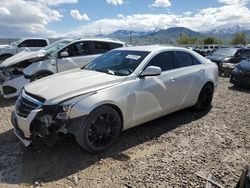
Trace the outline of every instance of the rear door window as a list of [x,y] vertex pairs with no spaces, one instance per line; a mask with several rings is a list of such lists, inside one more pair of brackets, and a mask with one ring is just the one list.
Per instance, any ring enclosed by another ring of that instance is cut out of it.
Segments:
[[169,51],[168,52],[164,52],[160,53],[153,58],[151,60],[148,64],[147,67],[149,66],[153,66],[160,67],[162,71],[165,71],[174,69],[174,65],[173,52]]
[[190,55],[192,56],[193,64],[193,65],[197,65],[201,64],[199,60],[197,60],[194,56]]
[[175,52],[176,67],[179,68],[183,67],[192,66],[193,64],[193,58],[189,53],[178,51]]
[[93,54],[99,54],[107,52],[110,50],[110,47],[108,43],[106,42],[93,42]]
[[70,55],[68,57],[82,56],[91,54],[89,43],[90,42],[83,41],[85,42],[80,42],[74,43],[70,45],[61,51],[62,52],[66,52]]
[[122,47],[124,46],[122,44],[114,43],[109,43],[109,46],[110,50]]

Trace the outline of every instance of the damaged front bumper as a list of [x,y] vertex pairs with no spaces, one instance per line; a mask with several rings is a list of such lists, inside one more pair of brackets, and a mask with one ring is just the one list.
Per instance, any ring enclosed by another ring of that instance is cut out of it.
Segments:
[[31,136],[30,127],[31,123],[34,119],[38,112],[42,110],[40,109],[36,110],[34,110],[29,114],[27,118],[23,118],[18,115],[16,111],[16,110],[12,112],[11,121],[14,128],[14,133],[17,137],[17,138],[21,140],[25,146],[26,147],[30,145],[32,141],[31,140]]
[[236,64],[230,63],[222,63],[220,66],[220,68],[221,74],[227,77],[231,77],[229,76],[231,75],[234,68],[235,68]]
[[[14,132],[18,139],[20,139],[26,147],[30,145],[32,141],[44,141],[50,144],[55,142],[59,139],[61,134],[65,134],[69,133],[77,136],[80,132],[80,128],[86,120],[86,116],[79,117],[77,118],[64,120],[60,119],[57,119],[57,115],[60,110],[59,105],[49,106],[43,106],[43,102],[33,98],[29,96],[23,92],[18,99],[16,103],[16,107],[12,114],[12,123],[14,127]],[[28,113],[26,109],[31,109]],[[27,108],[33,106],[33,109]]]

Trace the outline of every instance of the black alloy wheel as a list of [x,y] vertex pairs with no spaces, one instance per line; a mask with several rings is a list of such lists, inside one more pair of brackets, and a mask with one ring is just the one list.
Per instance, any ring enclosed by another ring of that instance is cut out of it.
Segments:
[[197,102],[195,106],[196,109],[202,111],[208,110],[211,106],[212,101],[214,92],[214,88],[212,84],[210,83],[208,83],[204,85],[201,91]]
[[104,150],[110,146],[117,138],[119,135],[121,131],[122,127],[121,119],[118,113],[112,108],[108,106],[101,106],[94,110],[88,117],[85,124],[83,125],[82,125],[80,133],[77,139],[78,143],[86,150],[89,152],[94,153],[100,152]]

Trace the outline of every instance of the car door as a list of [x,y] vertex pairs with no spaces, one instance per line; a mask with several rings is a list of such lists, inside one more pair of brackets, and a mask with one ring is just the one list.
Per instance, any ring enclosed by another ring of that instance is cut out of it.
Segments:
[[151,66],[155,66],[160,67],[162,71],[161,75],[157,76],[152,76],[140,78],[136,78],[135,99],[134,109],[133,116],[133,124],[139,124],[155,118],[161,116],[162,114],[166,114],[172,112],[177,104],[176,102],[177,98],[177,94],[179,90],[178,86],[172,81],[174,75],[174,65],[173,52],[168,51],[157,54],[154,58],[152,58],[146,67]]
[[[60,72],[68,70],[85,66],[87,64],[95,58],[96,58],[96,55],[93,54],[92,51],[90,42],[86,41],[82,41],[80,42],[76,42],[66,47],[62,50],[59,52],[57,62],[58,72]],[[64,54],[66,51],[66,56],[62,56],[63,52]]]
[[204,65],[197,60],[194,56],[187,52],[180,51],[176,51],[174,52],[175,64],[176,68],[173,73],[172,78],[172,83],[178,87],[176,94],[177,105],[175,110],[181,109],[189,106],[194,104],[196,101],[203,83]]

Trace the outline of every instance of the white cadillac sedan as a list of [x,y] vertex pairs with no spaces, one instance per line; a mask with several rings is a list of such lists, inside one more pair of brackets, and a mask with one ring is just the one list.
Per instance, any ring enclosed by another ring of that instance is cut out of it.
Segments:
[[57,74],[34,82],[28,85],[24,88],[17,101],[12,117],[12,121],[16,136],[27,146],[33,141],[40,139],[57,139],[60,132],[64,134],[70,133],[74,135],[79,145],[88,151],[93,153],[102,151],[111,145],[116,139],[122,131],[154,119],[188,107],[194,106],[197,110],[207,110],[211,105],[214,89],[217,85],[218,77],[218,70],[215,64],[196,53],[187,49],[174,47],[157,46],[145,46],[122,48],[110,51],[91,62],[85,67]]

